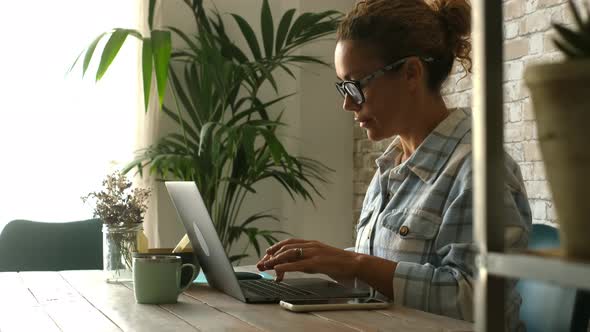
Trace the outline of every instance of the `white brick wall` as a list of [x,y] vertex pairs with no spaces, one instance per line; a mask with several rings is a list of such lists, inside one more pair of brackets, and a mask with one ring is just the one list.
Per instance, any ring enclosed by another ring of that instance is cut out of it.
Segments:
[[[504,33],[505,37],[504,60],[504,97],[505,149],[520,165],[532,210],[534,223],[558,223],[546,179],[537,139],[537,133],[529,93],[522,79],[523,72],[527,65],[542,62],[556,61],[563,58],[551,41],[554,34],[551,28],[551,22],[558,22],[571,25],[574,21],[566,0],[504,0],[504,14],[505,18]],[[363,130],[357,127],[354,136],[355,143],[354,158],[355,171],[354,175],[354,190],[355,224],[358,219],[365,191],[375,171],[374,159],[386,148],[390,140],[377,143],[369,142]],[[443,88],[443,95],[449,107],[471,106],[471,76],[461,79],[464,75],[462,68],[457,65]]]

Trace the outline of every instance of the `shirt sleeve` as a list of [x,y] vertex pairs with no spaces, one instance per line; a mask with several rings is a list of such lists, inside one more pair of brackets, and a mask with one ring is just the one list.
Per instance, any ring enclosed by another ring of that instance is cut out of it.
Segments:
[[[460,194],[451,204],[443,216],[441,226],[437,235],[432,241],[436,255],[436,266],[430,263],[422,264],[407,262],[398,262],[393,279],[394,303],[433,313],[470,321],[474,321],[473,310],[474,277],[476,272],[475,259],[477,248],[473,239],[473,227],[472,190],[467,190]],[[530,222],[530,210],[525,194],[506,189],[504,195],[506,230],[506,244],[508,248],[521,248],[526,247]]]

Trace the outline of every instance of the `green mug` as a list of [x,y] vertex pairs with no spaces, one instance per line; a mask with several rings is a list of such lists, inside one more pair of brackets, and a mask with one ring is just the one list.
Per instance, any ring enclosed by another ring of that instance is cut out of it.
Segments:
[[[133,279],[135,299],[137,303],[146,304],[160,304],[177,303],[178,295],[190,286],[195,277],[197,270],[196,266],[192,264],[181,264],[181,256],[167,255],[151,255],[138,255],[133,258]],[[181,272],[183,268],[188,268],[192,269],[192,275],[186,285],[181,285]]]

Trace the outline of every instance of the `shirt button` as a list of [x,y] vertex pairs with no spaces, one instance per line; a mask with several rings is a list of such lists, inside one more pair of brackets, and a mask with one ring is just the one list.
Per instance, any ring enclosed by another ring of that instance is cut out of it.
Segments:
[[399,230],[399,234],[402,236],[406,236],[409,232],[409,228],[406,226],[401,226]]

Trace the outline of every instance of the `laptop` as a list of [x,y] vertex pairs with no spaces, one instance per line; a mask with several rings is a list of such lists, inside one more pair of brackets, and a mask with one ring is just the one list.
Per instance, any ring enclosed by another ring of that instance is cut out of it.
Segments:
[[318,278],[286,278],[280,283],[267,279],[245,280],[238,280],[231,264],[226,254],[195,182],[167,181],[165,184],[178,215],[184,226],[198,260],[210,286],[246,303],[277,303],[281,300],[341,298],[356,298],[369,296],[369,290],[347,287],[335,282]]

